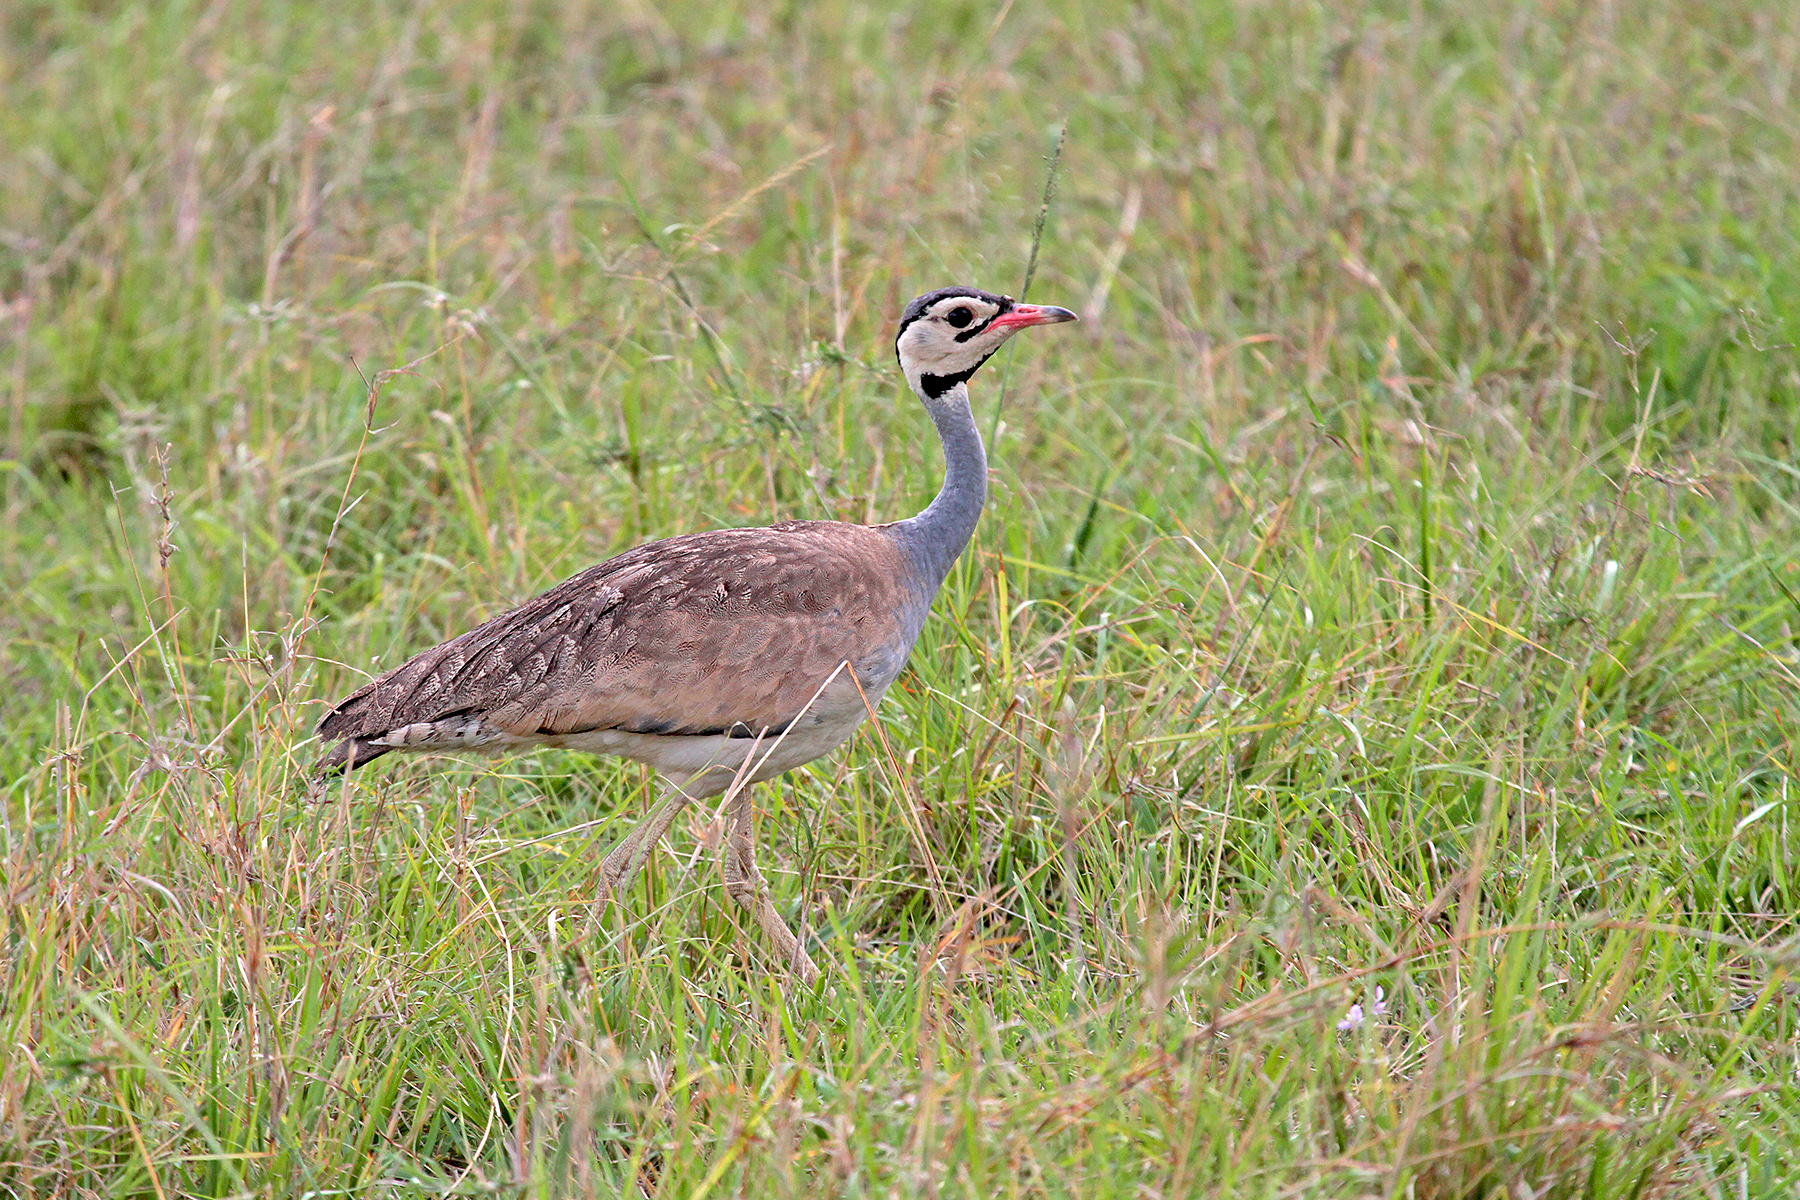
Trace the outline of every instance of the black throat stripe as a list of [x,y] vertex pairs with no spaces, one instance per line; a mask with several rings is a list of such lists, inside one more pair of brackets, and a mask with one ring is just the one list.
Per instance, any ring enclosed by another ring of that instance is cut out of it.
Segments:
[[937,399],[957,385],[966,383],[992,355],[992,350],[987,355],[965,371],[947,375],[921,374],[920,379],[920,387],[930,399]]
[[971,378],[977,368],[971,368],[968,370],[950,375],[921,374],[920,379],[920,387],[930,399],[937,399],[957,385],[965,383]]

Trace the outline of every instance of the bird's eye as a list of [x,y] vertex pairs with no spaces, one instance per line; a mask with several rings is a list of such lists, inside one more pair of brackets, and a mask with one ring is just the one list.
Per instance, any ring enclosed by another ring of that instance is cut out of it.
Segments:
[[960,306],[950,311],[944,319],[954,327],[961,328],[967,327],[973,319],[973,313],[968,307]]

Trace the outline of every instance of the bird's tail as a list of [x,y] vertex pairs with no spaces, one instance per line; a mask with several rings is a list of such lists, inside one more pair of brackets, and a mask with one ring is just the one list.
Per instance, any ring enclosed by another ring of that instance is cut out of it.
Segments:
[[375,744],[369,739],[347,737],[329,746],[314,763],[310,775],[308,789],[314,797],[322,796],[325,788],[336,778],[390,752],[395,747]]

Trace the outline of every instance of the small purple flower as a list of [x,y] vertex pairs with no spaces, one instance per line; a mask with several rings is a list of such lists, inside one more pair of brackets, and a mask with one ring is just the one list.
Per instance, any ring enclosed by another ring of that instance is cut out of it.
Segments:
[[[1348,1010],[1346,1016],[1335,1025],[1340,1032],[1352,1031],[1361,1027],[1365,1020],[1365,1012],[1361,1003],[1353,1003]],[[1385,990],[1378,984],[1374,989],[1368,1016],[1380,1018],[1386,1011]]]

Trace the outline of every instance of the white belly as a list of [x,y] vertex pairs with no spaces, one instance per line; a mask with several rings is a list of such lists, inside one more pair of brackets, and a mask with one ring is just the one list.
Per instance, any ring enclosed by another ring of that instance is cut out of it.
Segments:
[[616,730],[602,730],[536,739],[532,743],[623,757],[650,765],[671,778],[693,799],[724,792],[747,761],[751,764],[748,782],[762,781],[815,759],[844,743],[867,716],[860,704],[856,709],[806,716],[783,733],[756,738],[715,735],[692,736],[639,734]]
[[749,761],[748,782],[765,780],[824,755],[847,740],[880,699],[881,690],[864,695],[851,686],[831,686],[816,697],[813,706],[786,731],[757,738],[716,735],[645,734],[611,729],[562,734],[519,734],[495,728],[477,717],[460,717],[405,726],[370,742],[407,750],[458,750],[494,753],[541,747],[563,748],[622,757],[655,767],[694,799],[722,793]]

